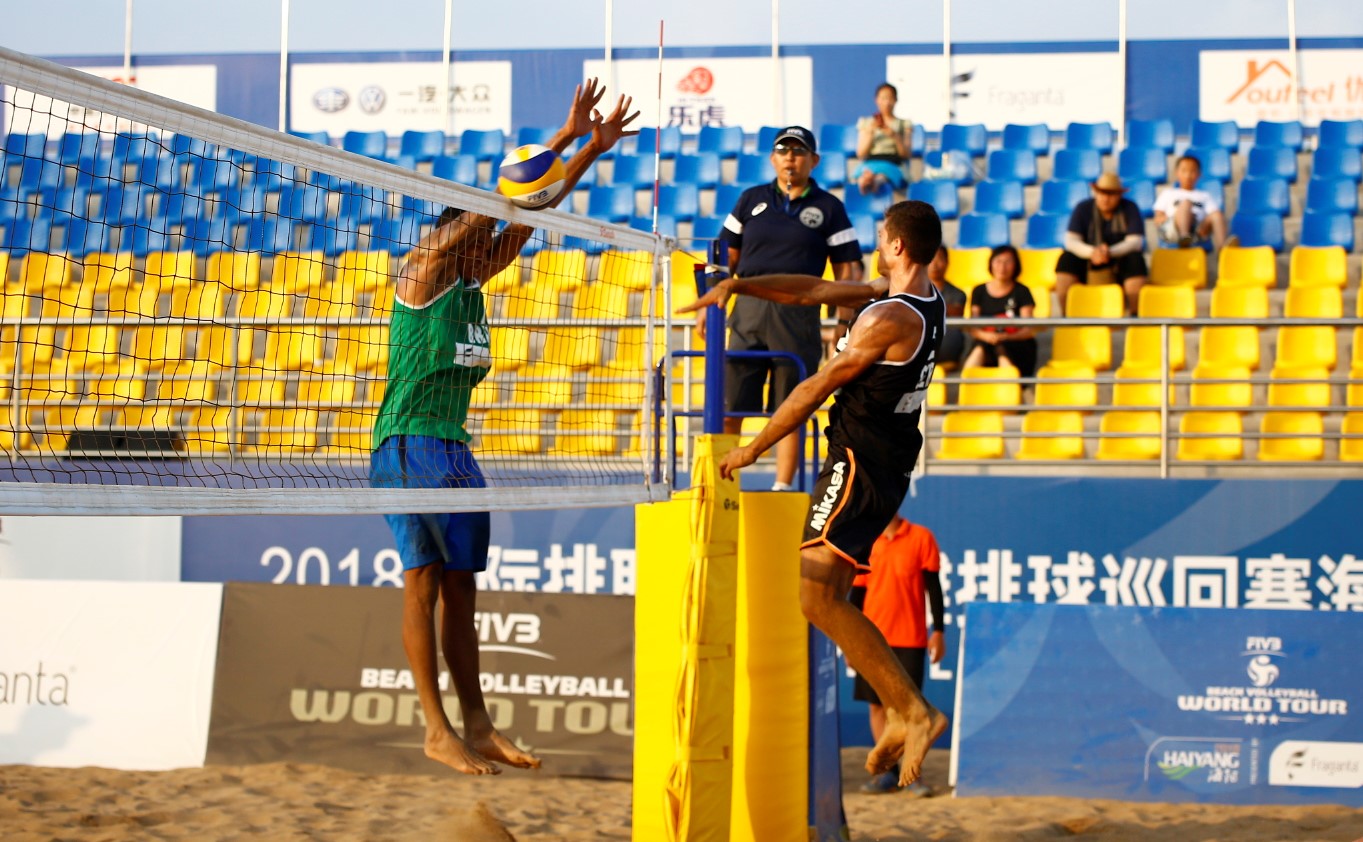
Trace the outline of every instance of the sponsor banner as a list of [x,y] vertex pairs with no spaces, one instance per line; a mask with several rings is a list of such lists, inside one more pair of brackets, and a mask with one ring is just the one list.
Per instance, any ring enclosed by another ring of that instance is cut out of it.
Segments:
[[6,516],[0,519],[0,579],[163,581],[171,582],[180,580],[179,558],[181,545],[180,517],[135,517]]
[[[145,125],[79,106],[53,100],[48,97],[6,87],[3,116],[5,131],[12,133],[44,133],[55,138],[66,132],[90,132],[141,131],[147,129]],[[125,79],[123,66],[92,66],[74,68],[82,71],[210,111],[216,110],[217,80],[217,66],[205,64],[177,65],[134,66],[132,79]]]
[[213,584],[78,582],[2,580],[0,584],[0,763],[68,767],[94,766],[135,770],[159,770],[200,766],[205,758],[222,586]]
[[1290,52],[1286,50],[1244,50],[1224,51],[1204,50],[1199,53],[1201,119],[1211,121],[1233,121],[1248,128],[1261,120],[1285,121],[1298,119],[1296,100],[1300,100],[1300,119],[1305,125],[1314,126],[1322,120],[1354,120],[1363,118],[1363,49],[1299,50],[1297,89],[1293,90]]
[[[424,720],[401,642],[402,595],[390,589],[275,587],[257,584],[230,584],[226,588],[207,757],[207,763],[313,762],[371,772],[439,773],[439,768],[423,754]],[[481,644],[481,687],[496,728],[543,758],[545,773],[628,779],[632,768],[632,599],[517,593],[481,593],[475,622]],[[445,707],[457,729],[463,728],[457,700],[444,662],[440,676]]]
[[976,604],[969,608],[957,725],[957,793],[961,795],[1053,795],[1147,801],[1300,804],[1325,802],[1363,806],[1363,690],[1347,665],[1363,645],[1363,626],[1349,616],[1297,612],[1266,615],[1259,612]]
[[440,130],[456,133],[470,129],[511,131],[512,74],[510,61],[452,62],[449,81],[450,125],[444,125],[445,111],[440,100],[442,62],[295,63],[290,69],[290,129],[297,131],[326,131],[337,138],[349,131],[384,131],[395,137],[408,130]]
[[947,122],[966,124],[984,123],[989,130],[1002,130],[1006,124],[1045,123],[1058,130],[1072,122],[1109,122],[1115,127],[1122,125],[1122,65],[1117,52],[1092,53],[1035,53],[957,54],[950,57],[951,101],[948,107],[946,58],[940,55],[889,55],[886,60],[886,79],[900,91],[897,113],[934,132]]
[[761,126],[803,125],[812,128],[813,64],[809,56],[780,58],[780,78],[770,57],[663,59],[661,71],[661,112],[659,108],[659,63],[652,59],[615,60],[608,65],[602,60],[584,61],[583,76],[605,79],[609,90],[629,92],[634,98],[633,107],[640,110],[645,124],[652,124],[659,113],[664,126],[679,126],[684,133],[697,133],[702,126],[739,126],[750,132]]

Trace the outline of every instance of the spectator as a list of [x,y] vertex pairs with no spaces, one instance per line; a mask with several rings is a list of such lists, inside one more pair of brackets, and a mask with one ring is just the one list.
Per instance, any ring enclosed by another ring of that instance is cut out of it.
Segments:
[[[810,174],[818,161],[814,134],[804,127],[790,126],[778,134],[770,157],[778,175],[775,182],[752,187],[742,194],[724,224],[730,271],[737,277],[773,274],[823,275],[826,264],[831,261],[836,280],[861,280],[861,252],[857,237],[841,200],[819,187]],[[729,320],[729,351],[777,351],[797,354],[804,362],[806,377],[816,372],[824,349],[818,305],[784,304],[744,295],[736,301]],[[729,412],[774,412],[800,381],[795,367],[785,360],[730,360],[726,365],[726,405]],[[791,490],[799,457],[798,435],[792,434],[778,444],[775,490]],[[742,418],[725,418],[725,433],[739,434]],[[851,320],[852,311],[843,307],[839,312],[841,319]],[[761,397],[770,378],[765,408]]]
[[1208,192],[1197,188],[1201,172],[1200,161],[1194,156],[1184,155],[1175,163],[1175,185],[1164,189],[1153,204],[1154,220],[1162,244],[1180,248],[1201,247],[1208,243],[1218,251],[1226,242],[1226,221],[1219,201]]
[[[945,301],[947,318],[964,316],[967,299],[966,293],[946,279],[949,262],[949,254],[945,246],[939,246],[938,252],[928,267],[929,278]],[[938,369],[944,372],[953,371],[960,367],[965,350],[965,336],[960,328],[947,327],[937,355],[936,364]]]
[[1073,210],[1065,237],[1065,249],[1058,261],[1056,291],[1060,313],[1064,315],[1068,290],[1076,283],[1101,283],[1120,282],[1124,288],[1128,313],[1135,313],[1140,288],[1144,285],[1148,272],[1142,252],[1144,244],[1144,224],[1138,205],[1122,196],[1126,191],[1117,173],[1104,173],[1092,185],[1093,197],[1080,202]]
[[[991,280],[973,288],[970,298],[971,318],[1032,318],[1036,302],[1029,288],[1018,281],[1021,266],[1017,249],[1011,245],[1001,245],[992,250],[989,264]],[[1010,364],[1024,377],[1034,376],[1037,359],[1036,329],[1031,327],[991,326],[969,327],[974,342],[964,364],[964,368]]]
[[883,83],[877,88],[875,97],[877,112],[871,116],[860,118],[857,124],[858,134],[857,155],[861,162],[853,176],[862,193],[871,193],[888,183],[892,188],[901,190],[906,187],[905,166],[910,158],[911,143],[914,127],[912,122],[895,116],[894,112],[897,101],[897,89],[889,83]]
[[[872,546],[868,572],[861,572],[854,581],[851,598],[882,633],[915,685],[922,689],[927,656],[935,664],[942,660],[945,650],[943,629],[944,611],[943,593],[939,576],[940,552],[935,536],[924,526],[911,523],[897,513]],[[885,726],[885,710],[873,688],[858,673],[854,683],[853,698],[870,703],[870,728],[877,742]],[[875,776],[861,788],[863,792],[884,793],[898,790],[898,768]],[[919,781],[905,788],[906,793],[918,797],[930,794],[929,789]],[[926,618],[925,596],[932,612],[932,630],[929,636]]]

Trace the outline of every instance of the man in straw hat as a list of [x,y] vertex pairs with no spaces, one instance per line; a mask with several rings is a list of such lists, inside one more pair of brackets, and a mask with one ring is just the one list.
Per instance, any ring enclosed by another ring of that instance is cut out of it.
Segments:
[[1064,243],[1065,249],[1056,266],[1056,291],[1061,316],[1065,311],[1067,291],[1076,283],[1121,283],[1124,288],[1128,313],[1136,313],[1139,291],[1146,281],[1148,270],[1142,253],[1144,244],[1144,223],[1138,205],[1123,196],[1126,190],[1117,174],[1106,171],[1092,184],[1093,198],[1080,202],[1072,212]]

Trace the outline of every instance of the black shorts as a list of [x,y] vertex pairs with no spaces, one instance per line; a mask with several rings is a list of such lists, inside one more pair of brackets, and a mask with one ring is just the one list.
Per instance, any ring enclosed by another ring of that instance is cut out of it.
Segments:
[[[1116,278],[1118,282],[1123,282],[1129,278],[1136,277],[1143,277],[1148,275],[1147,265],[1141,252],[1136,252],[1116,259]],[[1087,261],[1068,251],[1063,251],[1057,263],[1056,272],[1070,274],[1076,276],[1081,283],[1086,283],[1089,265]]]
[[[909,488],[909,475],[916,458],[906,460],[888,459],[884,453],[868,453],[864,459],[839,443],[829,442],[828,455],[813,491],[813,501],[806,519],[802,548],[823,544],[836,554],[861,569],[869,569],[869,557],[874,543],[898,511]],[[895,465],[908,465],[897,470]]]
[[[922,689],[926,663],[926,648],[891,648],[916,687]],[[854,676],[853,699],[877,705],[881,704],[879,697],[875,691],[859,672]]]
[[[804,377],[811,375],[817,370],[823,352],[823,346],[818,308],[779,304],[759,299],[742,297],[736,303],[730,320],[729,351],[776,351],[796,354],[804,364]],[[760,359],[731,359],[726,363],[725,380],[726,408],[732,412],[773,412],[802,380],[797,366],[789,359],[764,358]],[[769,377],[770,383],[765,407],[762,398]]]

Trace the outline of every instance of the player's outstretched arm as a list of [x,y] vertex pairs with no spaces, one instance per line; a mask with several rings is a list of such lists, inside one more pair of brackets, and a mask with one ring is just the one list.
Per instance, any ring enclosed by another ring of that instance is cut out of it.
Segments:
[[748,295],[786,304],[817,305],[831,304],[840,306],[857,307],[882,296],[888,291],[888,281],[880,277],[870,282],[854,281],[827,281],[818,277],[806,275],[767,275],[748,278],[730,278],[723,280],[696,301],[678,308],[677,313],[693,312],[714,304],[723,306],[732,294]]

